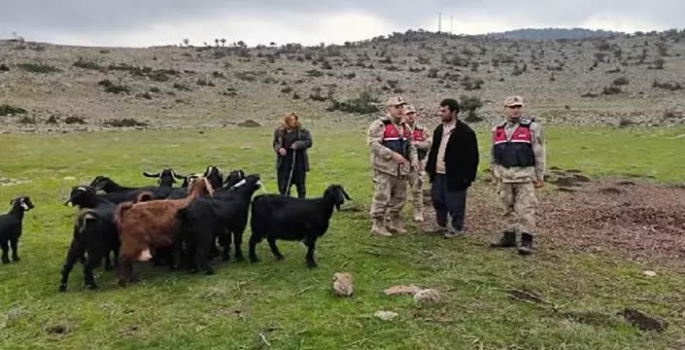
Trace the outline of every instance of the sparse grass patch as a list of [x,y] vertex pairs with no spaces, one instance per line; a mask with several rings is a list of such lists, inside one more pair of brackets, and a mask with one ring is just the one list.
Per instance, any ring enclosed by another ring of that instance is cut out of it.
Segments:
[[106,71],[103,67],[98,64],[94,62],[84,60],[83,57],[79,57],[79,59],[75,62],[74,62],[73,66],[76,67],[89,70],[102,71]]
[[376,105],[380,103],[379,97],[372,89],[366,88],[356,98],[345,101],[339,101],[331,97],[330,99],[331,103],[326,110],[329,111],[334,111],[338,110],[346,113],[363,114],[369,114],[376,113],[380,111],[379,107]]
[[21,63],[16,66],[28,72],[40,74],[46,74],[60,72],[63,70],[47,64],[39,63]]
[[130,87],[126,86],[121,83],[114,83],[109,80],[108,78],[97,83],[100,85],[105,87],[104,91],[108,93],[118,94],[121,93],[130,93],[131,91]]

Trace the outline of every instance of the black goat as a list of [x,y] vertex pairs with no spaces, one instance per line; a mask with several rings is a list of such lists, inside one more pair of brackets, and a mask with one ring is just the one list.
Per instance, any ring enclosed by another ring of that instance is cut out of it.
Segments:
[[253,195],[262,185],[258,173],[248,176],[231,187],[215,192],[213,198],[203,197],[194,199],[187,207],[179,209],[176,216],[179,220],[183,234],[183,240],[188,249],[189,257],[195,256],[194,263],[190,264],[195,272],[199,269],[205,270],[206,274],[212,274],[213,270],[209,265],[211,250],[214,246],[215,238],[219,237],[224,249],[223,254],[224,261],[229,259],[231,236],[235,247],[235,256],[237,261],[244,260],[241,248],[242,236],[247,225],[250,202]]
[[[79,206],[80,210],[74,224],[72,241],[64,264],[61,273],[62,275],[59,290],[66,291],[69,274],[79,259],[84,266],[84,276],[85,284],[91,289],[97,289],[92,270],[99,265],[104,257],[106,270],[112,270],[116,266],[120,243],[117,232],[117,228],[113,221],[116,204],[103,199],[97,195],[94,188],[87,186],[72,187],[70,198],[63,204]],[[114,267],[110,262],[109,258],[110,252],[114,252]]]
[[223,175],[220,170],[216,167],[212,165],[209,165],[206,169],[203,175],[203,177],[207,178],[214,189],[219,189],[222,185],[224,181],[223,176]]
[[180,190],[169,186],[156,186],[134,187],[126,187],[118,184],[108,177],[104,176],[98,176],[88,185],[96,190],[101,190],[106,193],[97,195],[103,199],[111,202],[117,204],[128,201],[134,201],[141,192],[148,191],[153,194],[151,199],[166,199],[173,191]]
[[150,173],[146,171],[143,172],[143,176],[151,178],[158,178],[158,187],[172,187],[175,182],[176,184],[176,179],[183,179],[185,176],[178,175],[172,168],[166,168],[161,171],[155,174]]
[[257,195],[253,201],[251,211],[251,227],[252,233],[249,243],[249,255],[252,262],[259,260],[255,253],[256,245],[266,238],[273,254],[278,261],[284,258],[276,246],[276,240],[300,241],[308,247],[306,260],[309,267],[316,267],[314,253],[316,240],[327,231],[334,208],[338,210],[345,200],[352,200],[341,185],[331,185],[325,190],[323,197],[312,199],[294,198],[289,196],[273,194]]
[[10,246],[12,250],[12,261],[16,262],[20,261],[20,257],[18,255],[18,241],[22,234],[24,213],[34,208],[34,205],[28,196],[20,196],[10,201],[11,208],[8,213],[0,216],[0,245],[2,249],[2,263],[7,264],[11,262],[8,256]]

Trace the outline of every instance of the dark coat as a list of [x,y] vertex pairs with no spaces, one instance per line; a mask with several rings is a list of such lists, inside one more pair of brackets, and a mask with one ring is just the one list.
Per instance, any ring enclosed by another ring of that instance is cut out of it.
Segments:
[[[447,184],[447,188],[452,191],[457,191],[469,188],[476,177],[479,161],[479,154],[476,133],[464,122],[458,120],[455,127],[450,134],[448,142],[445,149],[445,164]],[[434,130],[433,139],[425,169],[429,176],[430,181],[432,184],[436,174],[437,155],[443,134],[443,124],[441,124]]]
[[[300,127],[294,132],[297,133],[294,143],[296,146],[296,156],[304,161],[304,170],[309,171],[310,169],[307,150],[312,147],[312,138],[310,132],[305,128]],[[285,129],[277,128],[274,132],[273,147],[275,153],[276,151],[276,168],[280,169],[285,157],[278,154],[278,150],[283,146],[288,152],[287,156],[291,156],[293,151],[288,144],[284,144]]]

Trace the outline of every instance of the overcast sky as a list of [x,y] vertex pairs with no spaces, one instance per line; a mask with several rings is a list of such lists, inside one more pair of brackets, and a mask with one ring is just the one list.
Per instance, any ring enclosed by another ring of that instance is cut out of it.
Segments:
[[685,12],[685,0],[453,0],[449,1],[429,0],[414,1],[404,0],[348,0],[344,1],[306,0],[115,0],[0,0],[0,38],[11,38],[13,31],[27,40],[76,45],[101,46],[127,46],[138,47],[180,43],[185,37],[193,44],[212,43],[215,38],[225,38],[229,43],[243,40],[250,46],[259,44],[299,42],[304,44],[335,43],[367,39],[376,36],[420,28],[432,31],[438,30],[438,13],[442,13],[442,31],[450,31],[450,16],[454,17],[452,29],[454,33],[474,34],[501,31],[527,27],[579,27],[633,32],[685,27],[682,16]]

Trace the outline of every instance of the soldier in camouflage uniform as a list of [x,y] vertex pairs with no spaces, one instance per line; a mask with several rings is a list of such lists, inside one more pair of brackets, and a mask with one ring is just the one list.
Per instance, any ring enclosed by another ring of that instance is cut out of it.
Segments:
[[503,211],[504,230],[503,237],[498,241],[491,244],[492,248],[503,248],[516,247],[516,234],[517,228],[521,235],[521,245],[518,252],[522,255],[528,255],[534,253],[534,238],[536,226],[536,212],[538,201],[534,189],[543,187],[545,168],[545,147],[542,126],[533,119],[522,118],[523,97],[517,96],[510,96],[505,99],[505,103],[507,121],[493,128],[492,133],[491,158],[491,167],[493,175],[497,182],[497,189]]
[[[416,149],[411,141],[411,133],[404,120],[404,107],[407,103],[399,96],[388,99],[386,106],[389,114],[372,122],[368,130],[367,142],[371,151],[371,165],[373,173],[374,192],[370,212],[372,223],[371,233],[382,236],[392,236],[391,232],[402,234],[406,232],[401,218],[400,213],[406,201],[406,191],[410,172],[418,167],[418,161]],[[385,217],[389,219],[386,227]]]
[[413,217],[414,221],[421,222],[424,220],[423,215],[423,196],[424,172],[426,156],[431,147],[432,137],[425,127],[419,124],[416,119],[418,115],[414,105],[408,105],[405,111],[405,120],[412,134],[412,140],[417,150],[418,160],[418,168],[410,173],[409,179],[409,183],[411,190],[413,213]]

